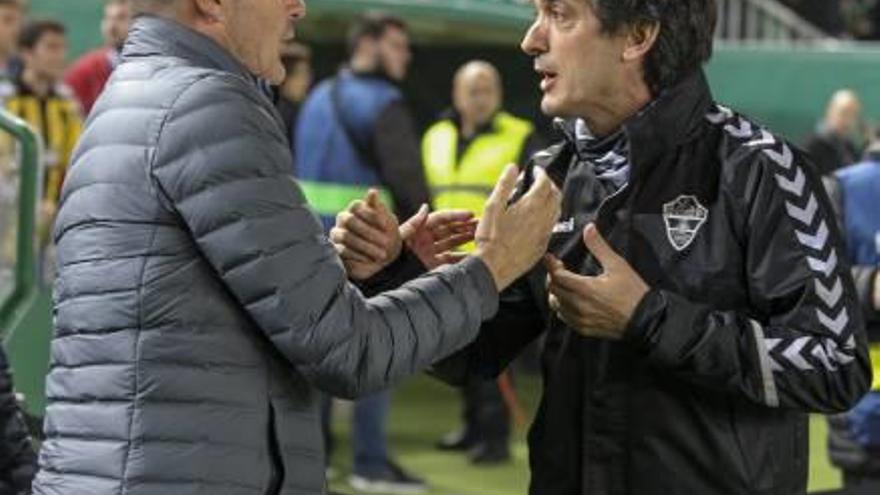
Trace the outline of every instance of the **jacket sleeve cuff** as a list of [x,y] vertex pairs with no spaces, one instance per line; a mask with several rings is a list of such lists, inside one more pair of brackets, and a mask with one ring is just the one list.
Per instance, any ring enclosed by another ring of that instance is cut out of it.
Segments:
[[660,327],[666,314],[667,301],[662,291],[653,288],[641,300],[631,318],[624,333],[624,341],[646,352],[655,347],[660,337]]
[[682,350],[692,345],[693,330],[700,327],[700,322],[704,319],[707,308],[693,303],[678,295],[667,291],[653,289],[643,299],[637,307],[624,334],[624,340],[646,354],[648,361],[663,367],[676,367],[682,358]]
[[489,320],[495,316],[498,310],[499,304],[499,294],[495,284],[494,278],[491,272],[486,265],[480,258],[473,256],[469,256],[458,264],[459,268],[468,273],[476,286],[482,304],[480,304],[483,321]]
[[409,249],[404,248],[397,260],[369,279],[354,283],[359,287],[366,297],[371,297],[387,291],[396,289],[407,282],[417,278],[426,273],[427,269],[415,255]]

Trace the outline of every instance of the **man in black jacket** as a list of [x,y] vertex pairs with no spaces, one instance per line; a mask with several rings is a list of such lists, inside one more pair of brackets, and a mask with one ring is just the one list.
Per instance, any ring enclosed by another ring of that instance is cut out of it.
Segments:
[[[532,160],[563,186],[563,213],[551,242],[546,268],[538,267],[502,298],[500,314],[483,325],[478,341],[435,368],[440,376],[457,384],[469,373],[493,376],[537,336],[547,332],[543,364],[544,394],[529,438],[532,495],[653,495],[657,494],[792,495],[807,491],[807,412],[846,411],[867,391],[871,378],[863,318],[833,215],[817,175],[799,151],[739,114],[714,103],[700,66],[710,58],[715,18],[714,0],[536,0],[537,18],[522,43],[542,77],[543,112],[568,119],[560,125],[566,138]],[[359,230],[343,217],[336,232]]]
[[0,346],[0,494],[7,495],[16,495],[30,493],[31,482],[36,471],[37,463],[26,426],[18,408],[11,377],[5,352]]

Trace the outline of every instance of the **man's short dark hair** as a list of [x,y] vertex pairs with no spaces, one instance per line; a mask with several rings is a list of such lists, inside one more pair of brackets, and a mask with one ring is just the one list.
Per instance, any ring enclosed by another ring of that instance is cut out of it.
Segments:
[[659,23],[660,29],[657,40],[645,60],[645,79],[652,93],[656,95],[665,89],[674,85],[699,68],[712,57],[713,39],[717,18],[716,0],[586,0],[592,3],[606,33],[616,33],[625,28],[637,26],[644,23]]
[[25,50],[32,50],[46,34],[58,34],[62,36],[66,34],[66,27],[61,23],[51,19],[39,19],[29,22],[22,30],[19,39],[19,48]]
[[0,0],[0,7],[14,7],[19,9],[23,9],[23,5],[21,0]]
[[353,54],[359,42],[364,38],[377,39],[381,38],[389,28],[395,28],[403,31],[407,31],[407,23],[402,19],[392,15],[376,12],[365,14],[356,19],[351,26],[348,33],[347,42],[349,57]]

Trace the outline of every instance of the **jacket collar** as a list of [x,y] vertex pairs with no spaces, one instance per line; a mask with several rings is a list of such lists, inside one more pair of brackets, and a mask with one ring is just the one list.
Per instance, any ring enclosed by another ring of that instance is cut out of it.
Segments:
[[[703,71],[699,70],[664,92],[626,122],[622,128],[626,136],[632,165],[636,168],[653,163],[660,155],[698,136],[705,123],[705,115],[709,113],[712,102],[712,96]],[[583,158],[585,143],[595,141],[581,119],[557,121],[557,129],[562,132],[569,145]]]
[[633,165],[638,169],[642,165],[649,165],[664,153],[697,137],[705,127],[705,116],[710,110],[713,101],[708,83],[702,70],[698,70],[662,94],[637,115],[625,124],[624,128],[629,140]]
[[213,40],[172,20],[150,15],[142,15],[136,19],[122,52],[123,61],[149,56],[171,56],[183,59],[197,67],[216,69],[239,75],[257,84],[259,80],[253,75],[225,49]]

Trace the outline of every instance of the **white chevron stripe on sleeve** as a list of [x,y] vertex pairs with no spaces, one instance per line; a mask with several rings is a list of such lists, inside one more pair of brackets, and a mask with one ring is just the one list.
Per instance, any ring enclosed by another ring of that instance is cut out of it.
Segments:
[[815,235],[811,235],[796,231],[796,236],[801,244],[815,250],[820,251],[824,250],[828,240],[829,234],[829,230],[826,222],[823,219]]
[[810,337],[801,337],[794,340],[789,347],[782,352],[782,355],[793,365],[799,369],[804,370],[812,370],[813,366],[803,358],[804,357],[800,354],[802,350],[811,339]]
[[733,112],[728,108],[722,105],[716,105],[717,110],[710,113],[706,115],[706,119],[710,122],[714,124],[720,124],[733,117]]
[[837,359],[832,356],[829,356],[825,348],[821,345],[816,345],[813,349],[811,353],[827,370],[832,371],[836,371],[837,367],[833,360]]
[[804,189],[806,182],[806,178],[802,168],[796,168],[796,177],[791,181],[781,174],[777,174],[776,177],[777,182],[782,189],[798,197],[803,197]]
[[807,258],[808,263],[813,271],[823,274],[826,278],[830,277],[837,267],[838,261],[836,250],[832,249],[827,260],[823,260],[812,257]]
[[733,124],[729,124],[725,126],[725,130],[733,137],[741,139],[751,137],[754,133],[753,125],[745,119],[739,118],[739,127]]
[[811,194],[807,204],[803,209],[790,202],[786,202],[786,208],[790,216],[805,225],[808,226],[812,225],[818,210],[818,202],[814,194]]
[[776,372],[780,372],[784,369],[773,357],[770,353],[782,342],[782,339],[776,338],[765,338],[764,340],[765,346],[768,352],[768,359],[770,366],[771,371]]
[[833,332],[836,335],[841,335],[843,331],[849,323],[849,317],[846,308],[842,308],[836,317],[832,318],[819,309],[816,310],[817,315],[822,325]]
[[854,361],[855,357],[844,351],[838,348],[838,346],[836,342],[832,340],[828,340],[826,346],[826,350],[830,358],[842,365],[846,365]]
[[760,129],[760,137],[749,142],[747,142],[745,146],[752,147],[756,147],[772,145],[776,143],[775,137],[765,129]]
[[815,281],[815,285],[816,293],[829,309],[833,309],[840,301],[843,294],[843,286],[840,277],[837,277],[832,288],[828,289],[818,278]]
[[787,144],[783,142],[782,145],[782,152],[781,154],[770,148],[765,149],[764,152],[770,159],[780,166],[787,170],[791,168],[793,161],[793,153]]

